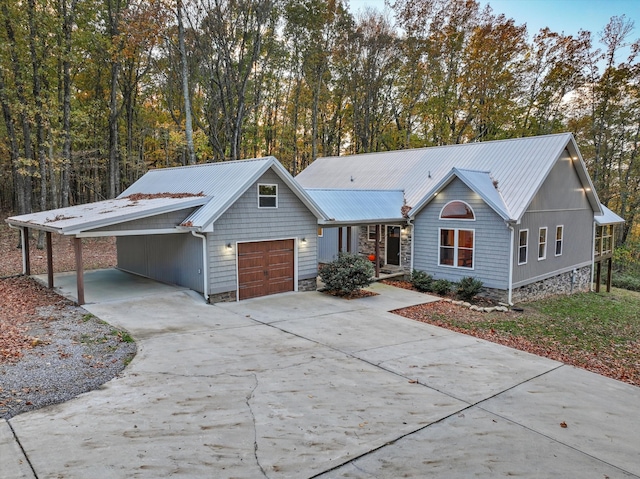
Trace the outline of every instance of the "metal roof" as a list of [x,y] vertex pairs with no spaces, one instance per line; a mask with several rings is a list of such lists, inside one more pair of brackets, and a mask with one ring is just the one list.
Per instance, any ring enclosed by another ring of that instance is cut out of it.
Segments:
[[162,197],[147,199],[139,199],[121,198],[56,209],[29,214],[11,217],[6,220],[10,225],[21,226],[68,235],[74,235],[82,232],[115,224],[202,205],[210,199],[203,196],[180,197],[182,198]]
[[[254,183],[269,169],[275,172],[318,219],[325,219],[322,211],[279,162],[273,156],[265,158],[205,164],[183,167],[161,169],[149,171],[122,193],[116,199],[8,218],[7,222],[15,226],[25,226],[69,235],[114,224],[190,207],[201,206],[179,225],[183,229],[202,231],[216,220]],[[197,196],[175,198],[167,197],[131,201],[128,197],[135,194],[164,194],[164,193],[180,195],[189,194]]]
[[601,205],[602,210],[604,214],[594,216],[594,220],[598,226],[614,224],[620,224],[626,221],[621,217],[612,211],[607,207],[605,205]]
[[334,189],[307,189],[306,191],[327,216],[330,222],[337,224],[341,223],[353,225],[358,224],[372,224],[405,221],[401,209],[404,203],[404,193],[400,190],[356,190]]
[[422,199],[409,213],[412,219],[430,200],[455,178],[459,178],[468,187],[475,192],[498,214],[505,220],[513,220],[498,188],[498,184],[494,179],[489,172],[483,171],[466,170],[453,168],[449,174],[435,186],[429,196]]
[[568,133],[551,135],[415,149],[353,155],[349,156],[319,158],[297,176],[296,180],[305,188],[368,189],[378,190],[387,189],[404,189],[407,204],[414,207],[434,193],[438,184],[450,174],[453,168],[488,172],[498,182],[501,197],[506,209],[514,219],[520,219],[556,162],[566,148],[575,160],[574,164],[587,193],[591,205],[595,212],[599,212],[599,202],[596,195],[572,135]]

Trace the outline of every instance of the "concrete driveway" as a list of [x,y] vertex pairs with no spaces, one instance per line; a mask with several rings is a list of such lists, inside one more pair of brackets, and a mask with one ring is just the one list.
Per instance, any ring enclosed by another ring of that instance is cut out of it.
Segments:
[[374,285],[380,296],[348,301],[317,293],[291,293],[234,303],[207,305],[183,290],[89,305],[86,309],[112,324],[129,330],[138,341],[139,353],[122,376],[67,403],[24,414],[0,424],[0,478],[262,478],[394,478],[461,477],[596,478],[640,477],[640,388],[515,350],[396,316],[385,310],[426,301],[430,297],[382,285]]

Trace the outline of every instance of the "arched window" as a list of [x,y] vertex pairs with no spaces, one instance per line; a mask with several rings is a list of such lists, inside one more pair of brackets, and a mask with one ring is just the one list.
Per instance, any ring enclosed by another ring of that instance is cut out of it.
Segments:
[[466,203],[458,200],[447,203],[442,209],[440,215],[440,219],[474,220],[475,220],[475,216],[473,211],[471,207]]

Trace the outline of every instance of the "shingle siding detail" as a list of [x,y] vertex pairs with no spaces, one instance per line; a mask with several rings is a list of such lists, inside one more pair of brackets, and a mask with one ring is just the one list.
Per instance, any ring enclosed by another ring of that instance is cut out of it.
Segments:
[[[487,288],[508,289],[509,254],[510,232],[504,221],[474,192],[458,179],[454,179],[450,184],[419,213],[414,222],[415,243],[414,248],[414,268],[431,274],[434,278],[456,281],[468,275],[480,279]],[[474,238],[475,247],[474,256],[474,269],[439,266],[439,228],[448,228],[471,229],[475,231]],[[472,207],[475,215],[475,221],[450,220],[439,220],[440,211],[444,205],[453,200],[464,201]]]
[[[554,166],[548,178],[543,184],[524,215],[520,224],[516,226],[515,241],[517,245],[520,230],[529,229],[529,250],[526,264],[518,265],[518,250],[514,247],[514,272],[513,276],[514,288],[588,264],[592,261],[593,237],[593,213],[571,159],[565,154]],[[545,260],[538,260],[539,229],[547,227],[547,251]],[[555,243],[556,227],[563,225],[563,247],[561,256],[555,256]]]
[[[317,277],[317,219],[273,171],[269,170],[246,191],[214,224],[214,231],[207,234],[209,266],[209,294],[215,294],[236,290],[237,286],[236,244],[240,242],[274,240],[279,239],[306,239],[306,243],[295,241],[298,281]],[[257,183],[278,184],[278,208],[258,208]],[[226,247],[227,243],[232,245],[231,251]]]

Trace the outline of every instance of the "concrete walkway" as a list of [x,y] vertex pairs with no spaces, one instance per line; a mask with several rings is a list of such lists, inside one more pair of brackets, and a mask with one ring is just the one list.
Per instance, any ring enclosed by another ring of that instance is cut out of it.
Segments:
[[138,341],[139,353],[121,377],[66,403],[21,415],[0,424],[0,478],[157,478],[161,477],[208,478],[443,478],[518,476],[532,478],[605,478],[640,477],[640,388],[525,353],[397,316],[386,310],[430,300],[428,296],[375,284],[379,297],[348,301],[317,293],[289,293],[235,303],[206,305],[183,290],[88,305],[87,310],[112,324],[128,329]]

